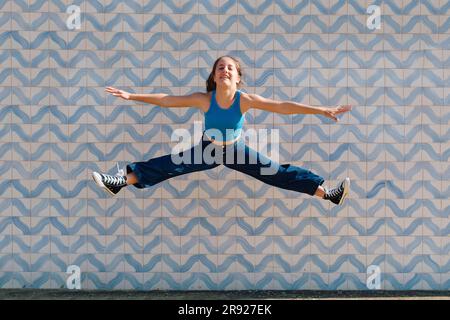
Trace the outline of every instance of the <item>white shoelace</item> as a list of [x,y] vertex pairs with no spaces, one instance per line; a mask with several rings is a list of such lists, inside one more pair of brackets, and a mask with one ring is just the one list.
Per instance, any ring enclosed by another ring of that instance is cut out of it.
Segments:
[[124,178],[124,170],[119,168],[119,163],[117,163],[117,172],[115,175],[115,176],[108,175],[104,175],[105,181],[105,183],[115,186],[122,186],[126,184],[126,182]]
[[126,184],[125,180],[123,176],[119,176],[103,175],[105,180],[105,183],[110,185],[117,186],[121,186],[125,184]]
[[343,187],[342,183],[339,187],[334,189],[329,192],[329,197],[334,197],[338,196],[340,192],[342,192]]

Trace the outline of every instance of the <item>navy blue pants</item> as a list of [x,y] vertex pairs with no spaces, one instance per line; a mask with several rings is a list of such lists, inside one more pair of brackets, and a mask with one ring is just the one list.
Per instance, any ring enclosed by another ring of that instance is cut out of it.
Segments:
[[[144,188],[149,187],[173,177],[198,171],[201,171],[214,168],[222,164],[229,168],[242,172],[270,185],[311,195],[314,195],[319,185],[323,185],[324,179],[308,170],[300,167],[288,164],[279,164],[254,150],[248,147],[242,139],[239,140],[233,144],[224,146],[219,146],[209,141],[202,140],[200,143],[185,151],[173,155],[171,154],[151,159],[146,162],[135,162],[127,165],[127,174],[132,172],[136,175],[138,182],[134,186],[138,188]],[[188,160],[180,163],[180,159],[186,159]],[[204,154],[211,155],[205,157]]]

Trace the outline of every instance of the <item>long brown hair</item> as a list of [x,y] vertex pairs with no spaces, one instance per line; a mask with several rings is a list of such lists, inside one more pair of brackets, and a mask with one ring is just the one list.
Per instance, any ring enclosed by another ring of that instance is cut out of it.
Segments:
[[235,63],[238,74],[240,77],[240,81],[237,85],[237,88],[241,88],[242,82],[243,84],[242,77],[242,71],[240,62],[237,58],[230,56],[226,55],[218,58],[214,63],[212,71],[209,76],[206,82],[206,88],[207,92],[210,92],[216,89],[216,84],[214,81],[214,76],[218,62],[223,58],[226,57],[232,59]]

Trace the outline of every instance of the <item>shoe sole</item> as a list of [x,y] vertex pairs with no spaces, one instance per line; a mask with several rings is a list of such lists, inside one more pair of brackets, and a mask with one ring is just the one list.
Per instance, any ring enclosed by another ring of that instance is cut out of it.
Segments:
[[113,196],[115,196],[116,195],[112,192],[103,184],[102,179],[100,174],[96,172],[93,172],[92,175],[92,177],[95,182],[98,186],[102,188],[109,194]]
[[344,189],[343,194],[338,205],[341,205],[347,196],[349,192],[350,186],[350,180],[351,179],[347,178],[344,181]]

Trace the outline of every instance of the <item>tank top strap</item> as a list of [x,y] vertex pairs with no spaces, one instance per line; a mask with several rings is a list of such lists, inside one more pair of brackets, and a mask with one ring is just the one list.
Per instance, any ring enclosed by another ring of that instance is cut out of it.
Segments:
[[235,98],[233,103],[232,108],[236,109],[240,112],[241,112],[240,109],[240,95],[241,93],[238,89],[235,94]]
[[213,90],[212,92],[211,103],[209,104],[214,105],[216,104],[216,90]]

